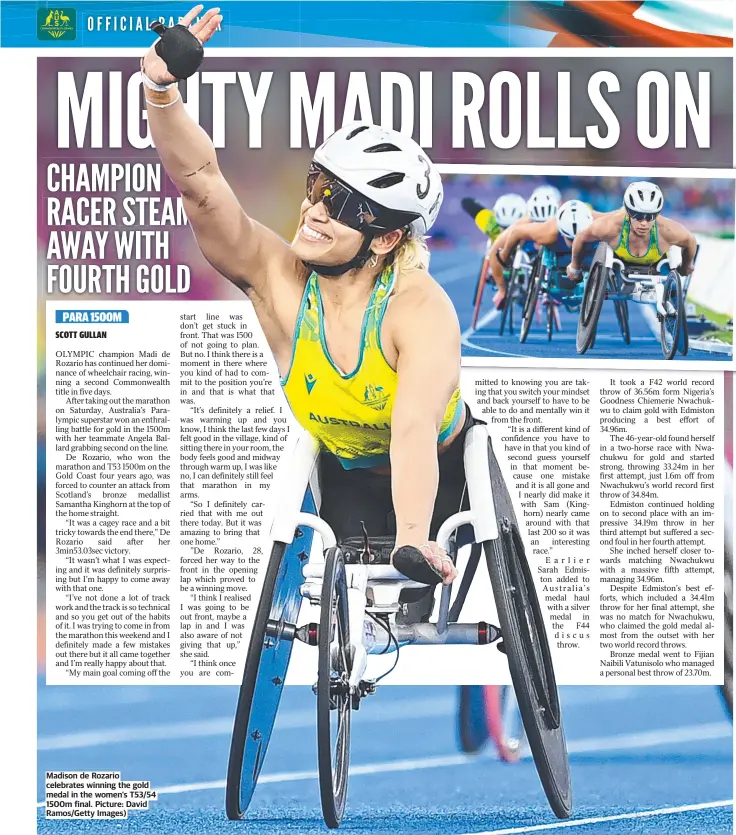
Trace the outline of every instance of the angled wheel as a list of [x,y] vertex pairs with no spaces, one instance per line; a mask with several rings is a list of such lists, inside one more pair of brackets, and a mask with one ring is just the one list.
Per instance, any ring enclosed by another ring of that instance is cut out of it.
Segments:
[[482,750],[488,741],[492,739],[500,759],[510,763],[518,761],[526,743],[526,738],[513,687],[506,685],[464,685],[459,687],[458,720],[457,730],[460,750],[466,753],[476,753]]
[[547,340],[551,342],[555,326],[555,306],[552,300],[548,296],[546,301],[547,307]]
[[511,763],[518,762],[526,744],[526,737],[516,695],[512,686],[504,685],[493,685],[484,687],[486,714],[490,732],[500,758],[505,762]]
[[490,271],[490,240],[487,245],[485,254],[481,266],[475,289],[473,314],[471,324],[471,329],[475,330],[476,328],[483,295]]
[[538,773],[550,806],[557,817],[568,818],[572,811],[572,795],[568,757],[557,688],[544,621],[509,494],[489,442],[488,452],[496,513],[499,525],[499,539],[483,543],[512,680],[523,724]]
[[528,287],[522,314],[522,319],[520,335],[520,342],[525,343],[536,309],[537,303],[541,288],[544,269],[543,268],[542,258],[540,253],[535,259],[529,280]]
[[513,275],[507,284],[508,288],[504,306],[502,312],[501,321],[499,329],[499,335],[503,335],[508,325],[508,333],[513,335],[513,310],[518,298],[519,293],[521,289],[518,282],[517,276]]
[[580,312],[576,337],[576,349],[578,354],[583,354],[594,345],[598,321],[606,291],[607,283],[606,273],[607,269],[602,261],[594,261],[586,281]]
[[350,748],[351,698],[349,681],[351,666],[346,573],[341,549],[334,547],[327,551],[321,598],[318,651],[317,712],[318,762],[320,792],[323,817],[328,827],[337,829],[344,813],[347,795]]
[[[301,602],[299,587],[303,580],[301,568],[311,549],[312,530],[299,528],[291,545],[275,541],[272,548],[255,617],[236,709],[228,766],[226,789],[226,814],[232,820],[241,819],[249,806],[263,763],[275,721],[293,645],[295,627]],[[302,508],[306,512],[315,512],[312,497],[308,490]]]
[[485,687],[481,685],[460,685],[459,690],[459,696],[457,720],[457,729],[458,743],[460,750],[466,753],[477,753],[484,747],[490,736],[490,728],[486,711]]
[[663,304],[667,312],[665,317],[658,313],[660,321],[660,337],[663,354],[667,360],[671,360],[677,352],[680,341],[684,317],[684,306],[681,280],[677,270],[671,270],[664,282]]

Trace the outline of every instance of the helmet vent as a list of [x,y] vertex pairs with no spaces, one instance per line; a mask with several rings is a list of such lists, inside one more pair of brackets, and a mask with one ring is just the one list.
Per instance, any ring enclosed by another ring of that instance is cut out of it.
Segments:
[[387,188],[399,184],[404,180],[405,176],[402,172],[394,172],[389,174],[384,175],[373,180],[369,181],[368,185],[380,189]]
[[399,152],[400,148],[395,145],[391,143],[380,143],[364,149],[366,153],[379,153],[392,151]]
[[368,129],[368,125],[363,125],[356,128],[347,135],[346,139],[349,140],[351,139],[360,133]]

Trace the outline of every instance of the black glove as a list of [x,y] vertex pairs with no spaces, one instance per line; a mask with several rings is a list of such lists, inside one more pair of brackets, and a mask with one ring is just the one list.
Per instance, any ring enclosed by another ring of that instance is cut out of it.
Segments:
[[166,27],[161,21],[156,21],[149,27],[161,37],[155,46],[155,51],[166,64],[169,72],[179,80],[188,78],[199,68],[204,56],[204,52],[202,44],[189,30],[186,26],[179,24],[172,27]]

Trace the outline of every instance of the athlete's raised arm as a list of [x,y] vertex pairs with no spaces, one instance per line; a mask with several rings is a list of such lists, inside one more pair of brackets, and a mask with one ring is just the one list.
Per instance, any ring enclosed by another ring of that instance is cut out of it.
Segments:
[[181,26],[163,30],[162,39],[147,52],[141,63],[149,126],[154,143],[167,173],[182,195],[186,213],[205,258],[223,275],[245,291],[252,289],[258,293],[266,286],[269,275],[282,275],[296,269],[297,265],[288,245],[276,234],[246,215],[219,168],[214,145],[206,133],[186,112],[175,81],[193,74],[201,60],[201,46],[211,38],[222,19],[218,8],[211,9],[193,23],[204,6],[195,6],[184,19]]

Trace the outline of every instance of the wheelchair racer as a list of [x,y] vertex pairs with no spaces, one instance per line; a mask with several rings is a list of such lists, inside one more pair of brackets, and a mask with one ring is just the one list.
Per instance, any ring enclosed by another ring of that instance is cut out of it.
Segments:
[[693,273],[693,264],[697,248],[697,242],[693,234],[681,224],[660,214],[664,205],[664,197],[660,188],[654,183],[641,181],[632,183],[625,190],[622,208],[599,217],[576,237],[573,245],[571,261],[567,268],[568,277],[575,282],[582,281],[581,255],[586,244],[603,241],[613,248],[614,256],[622,261],[627,269],[632,267],[639,271],[651,271],[654,277],[657,311],[662,317],[675,312],[669,301],[665,307],[662,277],[656,273],[656,265],[664,258],[671,246],[676,245],[682,248],[682,260],[678,270],[683,277]]
[[[525,217],[527,209],[527,203],[522,196],[514,193],[507,193],[497,199],[492,210],[487,209],[474,199],[469,197],[464,198],[461,202],[463,208],[473,219],[478,227],[491,240],[491,246],[488,252],[492,272],[496,257],[497,241],[508,228]],[[499,288],[493,300],[494,306],[498,309],[505,295],[505,288],[502,294]],[[501,284],[496,280],[497,288],[505,285],[501,276]]]
[[[505,263],[511,260],[511,255],[515,247],[508,247],[508,241],[517,228],[521,226],[527,227],[531,225],[543,224],[555,218],[559,205],[559,192],[553,186],[541,186],[534,190],[527,203],[525,216],[519,219],[501,234],[495,243],[495,249],[491,254],[491,273],[498,289],[493,302],[499,310],[505,303],[507,289],[504,277]],[[538,247],[531,237],[518,240],[531,257],[535,257]],[[501,256],[502,252],[506,253],[505,257]]]
[[183,20],[183,25],[166,29],[140,62],[148,119],[155,146],[168,175],[181,193],[188,218],[205,259],[250,299],[280,372],[283,391],[298,422],[320,442],[321,515],[333,529],[338,540],[362,535],[395,537],[392,564],[409,578],[425,584],[450,583],[457,573],[451,558],[434,541],[440,524],[466,502],[463,438],[475,421],[459,395],[460,327],[451,301],[427,271],[429,253],[424,238],[437,217],[443,197],[441,177],[427,155],[410,137],[366,123],[349,124],[334,133],[316,150],[306,178],[306,194],[299,210],[298,228],[291,244],[247,215],[220,170],[212,141],[186,112],[175,82],[198,70],[202,49],[222,19],[215,7],[193,23],[203,6],[195,6]]
[[[556,255],[558,267],[565,269],[572,255],[573,242],[577,235],[592,224],[595,217],[602,214],[592,210],[589,205],[579,200],[572,199],[562,204],[555,215],[543,221],[520,223],[510,229],[504,241],[504,248],[498,251],[499,258],[505,262],[518,245],[530,242],[538,249],[545,247]],[[566,273],[557,273],[556,280],[560,290],[574,291],[578,283],[570,280]],[[593,253],[593,248],[589,246],[583,256],[584,261],[590,259]]]

